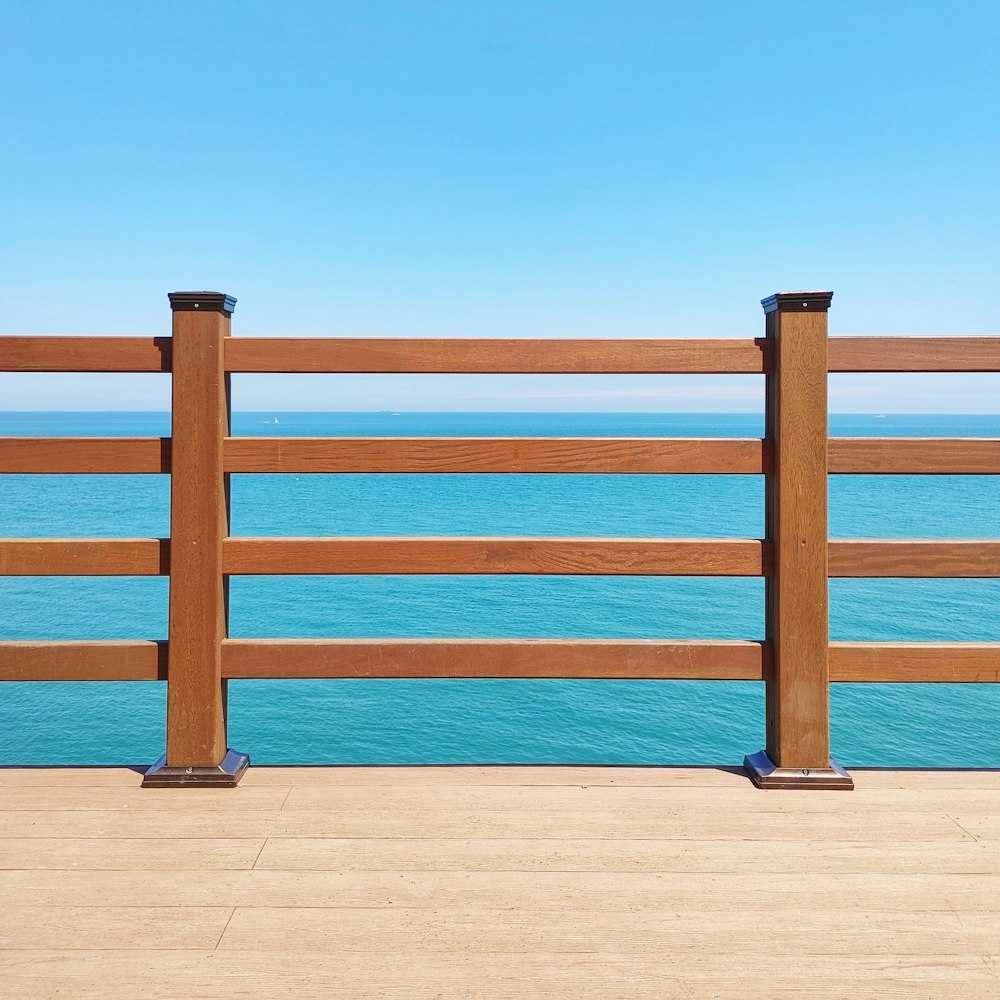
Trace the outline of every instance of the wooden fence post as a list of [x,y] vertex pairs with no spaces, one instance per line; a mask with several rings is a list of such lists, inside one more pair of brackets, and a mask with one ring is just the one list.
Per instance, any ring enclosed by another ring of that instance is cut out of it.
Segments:
[[230,390],[224,362],[224,344],[236,299],[217,292],[181,292],[169,294],[173,317],[172,438],[167,727],[166,754],[144,777],[143,787],[235,786],[249,765],[247,756],[228,749],[226,733],[226,685],[221,673],[222,642],[228,629],[228,582],[223,573],[223,540],[229,532],[228,478],[223,470],[223,445],[230,432]]
[[773,569],[766,582],[766,635],[773,648],[773,678],[766,683],[767,748],[744,759],[748,774],[758,787],[852,789],[854,780],[830,758],[827,467],[828,314],[832,292],[781,292],[762,301],[773,362],[766,380],[766,433],[773,447],[774,463],[766,485],[766,536],[773,546]]

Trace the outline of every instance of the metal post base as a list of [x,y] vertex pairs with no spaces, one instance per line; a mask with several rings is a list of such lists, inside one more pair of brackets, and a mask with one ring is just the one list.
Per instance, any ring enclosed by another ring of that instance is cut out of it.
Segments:
[[165,754],[145,774],[141,787],[168,788],[231,788],[236,786],[244,775],[249,765],[249,756],[229,749],[220,764],[213,766],[167,766]]
[[759,789],[801,789],[854,790],[853,778],[838,764],[831,758],[829,768],[814,768],[810,769],[778,767],[772,762],[765,750],[746,756],[744,760],[744,766],[750,778]]

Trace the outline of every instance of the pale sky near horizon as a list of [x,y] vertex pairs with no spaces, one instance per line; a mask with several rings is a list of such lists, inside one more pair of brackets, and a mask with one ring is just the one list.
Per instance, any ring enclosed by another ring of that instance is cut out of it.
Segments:
[[[0,294],[0,334],[167,334],[169,290],[211,288],[237,296],[234,335],[657,337],[761,335],[761,298],[777,290],[832,288],[831,334],[998,335],[1000,232],[1000,6],[993,2],[675,2],[671,0],[307,0],[278,4],[256,0],[174,0],[156,4],[53,1],[0,8]],[[518,377],[450,378],[268,376],[236,378],[238,409],[757,410],[761,405],[757,378]],[[841,412],[1000,412],[1000,375],[840,377],[831,378],[831,408]],[[170,391],[166,376],[0,375],[0,410],[166,409]]]

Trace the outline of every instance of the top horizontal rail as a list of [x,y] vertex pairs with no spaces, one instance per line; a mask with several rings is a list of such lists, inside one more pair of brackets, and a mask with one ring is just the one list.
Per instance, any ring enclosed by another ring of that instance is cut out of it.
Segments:
[[1000,337],[835,337],[828,340],[828,370],[833,373],[892,372],[1000,372]]
[[[226,367],[229,372],[318,373],[651,374],[762,374],[771,370],[770,347],[766,339],[729,339],[621,340],[617,339],[319,338],[227,338]],[[37,372],[170,372],[172,364],[170,337],[0,336],[0,371]],[[1000,372],[1000,337],[839,337],[830,339],[828,371],[838,373],[865,372]]]
[[701,373],[764,373],[767,369],[768,344],[765,339],[637,340],[611,339],[483,339],[447,338],[425,339],[393,338],[235,338],[226,341],[226,369],[232,372],[347,373],[624,374]]
[[170,337],[56,336],[2,336],[0,340],[0,371],[37,372],[169,372],[172,367],[172,342]]

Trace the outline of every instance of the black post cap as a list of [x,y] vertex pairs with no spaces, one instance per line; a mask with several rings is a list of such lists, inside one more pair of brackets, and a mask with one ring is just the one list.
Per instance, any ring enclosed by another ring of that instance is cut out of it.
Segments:
[[167,293],[172,311],[186,311],[221,312],[227,315],[232,315],[236,302],[235,297],[220,292],[206,291],[184,291],[180,292]]
[[825,312],[830,308],[833,292],[827,291],[795,291],[791,292],[780,292],[761,300],[765,314],[777,311],[788,312],[796,311]]

